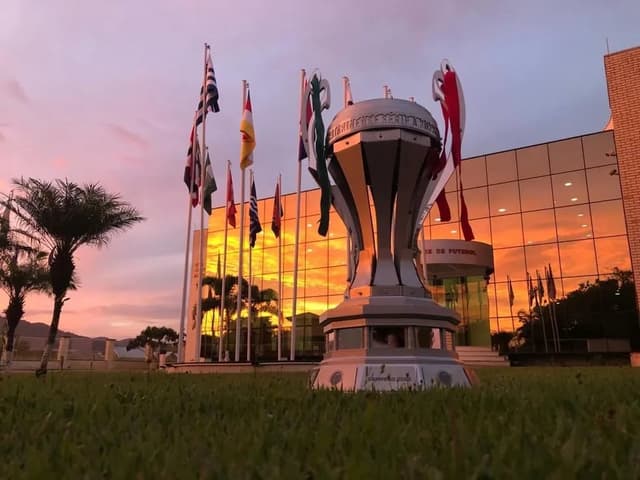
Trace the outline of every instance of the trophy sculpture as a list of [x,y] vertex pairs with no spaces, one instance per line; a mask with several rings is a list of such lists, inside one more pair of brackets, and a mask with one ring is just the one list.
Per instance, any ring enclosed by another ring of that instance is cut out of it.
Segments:
[[[349,274],[347,293],[343,302],[320,316],[326,343],[326,354],[311,378],[313,388],[334,388],[348,390],[377,390],[420,389],[438,385],[470,386],[473,375],[458,360],[454,343],[456,326],[460,322],[456,313],[435,303],[418,273],[416,262],[418,235],[425,217],[453,170],[451,157],[445,156],[437,124],[427,109],[415,102],[390,98],[371,99],[350,104],[336,114],[328,128],[325,142],[321,113],[330,103],[329,84],[314,72],[303,94],[302,135],[310,160],[310,169],[322,191],[323,213],[330,201],[348,230],[353,268]],[[434,75],[434,99],[446,100],[441,91],[444,70]],[[329,220],[327,216],[320,220],[320,233],[325,235]],[[311,118],[306,115],[308,101],[312,107]],[[455,127],[463,131],[464,115],[462,107],[462,122]],[[459,101],[463,104],[461,90],[457,83]],[[453,70],[445,60],[443,68]],[[329,185],[329,173],[336,185]],[[443,110],[452,106],[443,103]]]

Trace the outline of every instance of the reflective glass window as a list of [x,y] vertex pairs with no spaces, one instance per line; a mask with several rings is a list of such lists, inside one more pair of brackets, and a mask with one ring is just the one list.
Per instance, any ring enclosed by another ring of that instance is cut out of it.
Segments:
[[451,222],[453,223],[436,224],[432,225],[431,230],[431,239],[457,239],[461,237],[459,222]]
[[415,327],[415,344],[417,348],[437,349],[441,349],[442,344],[441,339],[441,333],[440,329],[436,328],[426,327]]
[[512,214],[520,211],[518,184],[515,182],[489,186],[489,193],[491,216]]
[[494,258],[495,278],[499,281],[506,281],[507,275],[511,277],[512,280],[523,280],[526,278],[525,274],[526,270],[525,265],[524,247],[515,247],[513,248],[504,248],[494,249]]
[[587,167],[590,167],[609,164],[617,164],[617,159],[615,155],[616,150],[614,142],[613,131],[607,131],[596,134],[582,137],[584,153],[585,163]]
[[617,169],[611,166],[588,169],[586,172],[589,192],[589,197],[592,202],[604,200],[616,199],[621,198],[620,179],[619,175],[615,174],[611,174],[614,169],[617,173]]
[[[311,269],[304,270],[304,283],[298,287],[299,292],[308,297],[324,295],[326,296],[328,292],[327,273],[327,268],[315,268]],[[302,289],[299,287],[305,287]]]
[[490,221],[487,217],[483,219],[471,220],[470,223],[476,241],[483,242],[491,244],[491,240]]
[[463,193],[469,216],[470,219],[489,217],[488,193],[486,187],[484,187],[469,189],[465,187]]
[[[330,212],[330,220],[328,238],[338,238],[347,236],[347,230],[343,222],[340,218],[336,211],[332,209]],[[319,215],[316,219],[319,220]]]
[[629,250],[628,239],[626,235],[614,237],[595,239],[599,273],[602,277],[610,273],[617,267],[621,270],[631,270],[631,266]]
[[517,179],[516,168],[515,151],[511,150],[509,151],[493,154],[486,157],[488,177],[489,184],[501,183]]
[[348,255],[347,248],[347,240],[347,237],[337,238],[331,239],[328,243],[328,266],[341,265],[346,265],[348,261],[347,256]]
[[548,143],[551,172],[556,173],[565,172],[584,168],[584,164],[582,150],[582,146],[580,138],[574,138],[556,142]]
[[276,247],[264,248],[263,267],[262,274],[278,273],[278,248]]
[[529,245],[525,246],[525,252],[527,268],[530,273],[535,273],[535,269],[543,272],[545,267],[551,265],[554,275],[558,276],[560,271],[558,244],[552,243],[553,244],[539,245]]
[[568,242],[561,242],[559,245],[562,273],[563,277],[568,276],[578,276],[591,275],[595,277],[597,274],[593,239]]
[[347,287],[347,269],[346,265],[345,266],[335,267],[328,268],[329,295],[337,294],[343,294]]
[[487,179],[485,157],[483,156],[463,160],[461,164],[461,169],[464,189],[484,186],[487,184]]
[[363,327],[356,327],[354,328],[348,328],[340,329],[336,330],[337,342],[337,349],[341,350],[346,349],[350,349],[363,348]]
[[[281,196],[283,205],[284,215],[285,219],[296,219],[297,203],[297,193],[293,193]],[[301,192],[300,204],[300,208],[301,216],[305,216],[306,207],[305,202],[305,196],[303,192]]]
[[626,228],[622,200],[612,200],[614,201],[600,202],[591,204],[591,209],[593,228],[593,235],[597,237],[615,235],[621,235],[626,234]]
[[454,171],[451,175],[446,184],[445,187],[446,192],[452,192],[457,190],[458,183],[457,176],[457,171]]
[[[454,191],[446,190],[445,196],[448,204],[451,215],[451,221],[455,223],[458,219],[459,212],[458,207],[458,193]],[[445,222],[441,222],[441,213],[436,203],[434,203],[430,212],[430,217],[432,221],[432,224],[447,223]]]
[[552,181],[554,201],[556,207],[586,203],[588,201],[587,194],[586,180],[584,170],[574,172],[552,175]]
[[319,189],[313,189],[315,190],[310,190],[304,193],[305,197],[306,214],[307,216],[316,215],[320,215],[320,201],[321,193]]
[[522,211],[528,211],[549,208],[553,208],[553,201],[551,184],[551,180],[549,176],[542,177],[519,181]]
[[554,213],[553,209],[549,209],[532,212],[523,213],[522,216],[524,236],[524,241],[525,245],[553,242],[557,239]]
[[328,260],[328,241],[324,240],[319,240],[321,241],[309,242],[300,246],[301,258],[306,258],[305,263],[305,268],[309,269],[316,268],[326,267]]
[[590,218],[588,205],[575,205],[575,206],[560,208],[556,209],[556,218],[558,237],[559,241],[583,239],[593,237],[592,228]]
[[596,278],[596,274],[590,274],[584,276],[564,277],[556,282],[557,287],[560,283],[563,287],[565,296],[572,292],[580,289],[586,286],[594,283]]
[[547,175],[549,174],[549,163],[547,149],[547,145],[543,144],[522,149],[516,151],[518,174],[519,178],[523,179],[540,176]]
[[496,284],[497,304],[497,313],[500,318],[500,329],[512,331],[511,312],[513,312],[513,322],[517,328],[519,325],[517,314],[518,310],[528,310],[528,290],[526,281],[512,281],[513,295],[513,306],[510,308],[509,293],[509,286],[508,282],[501,282]]
[[508,247],[515,246],[519,246],[523,244],[522,235],[522,231],[521,214],[516,214],[514,215],[504,215],[491,218],[492,238],[492,244],[494,248]]
[[371,327],[371,339],[370,344],[372,348],[405,348],[406,343],[405,332],[405,327],[381,327],[375,326],[377,327]]

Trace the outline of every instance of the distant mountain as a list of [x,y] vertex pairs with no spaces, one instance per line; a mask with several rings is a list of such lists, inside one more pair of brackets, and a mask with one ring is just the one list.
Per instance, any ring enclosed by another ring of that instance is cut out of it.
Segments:
[[[49,330],[49,325],[39,322],[30,322],[23,319],[18,325],[16,332],[16,336],[35,337],[47,337]],[[70,332],[59,330],[58,333],[59,336],[67,336],[79,338],[90,338],[85,336],[80,335]]]

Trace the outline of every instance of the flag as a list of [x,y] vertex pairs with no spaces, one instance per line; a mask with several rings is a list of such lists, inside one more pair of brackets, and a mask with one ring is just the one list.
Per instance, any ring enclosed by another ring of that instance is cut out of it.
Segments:
[[460,200],[460,209],[461,213],[460,216],[461,228],[465,241],[471,241],[475,238],[469,219],[468,212],[466,204],[463,193],[463,189],[461,179],[459,184],[460,188],[459,190]]
[[345,95],[346,103],[348,106],[353,105],[353,101],[350,83],[350,79],[346,78]]
[[539,302],[543,302],[542,301],[544,297],[544,289],[539,271],[537,270],[536,269],[537,281],[537,290],[539,297]]
[[[308,125],[311,119],[312,115],[312,111],[310,99],[307,98],[303,101],[306,101],[306,121],[304,122],[300,118],[300,129],[299,133],[300,137],[299,144],[299,151],[298,160],[301,161],[306,158],[308,158],[307,148],[304,144],[301,129],[303,125]],[[305,79],[305,90],[307,85],[307,81]]]
[[536,294],[534,289],[533,284],[532,276],[527,271],[527,284],[528,288],[529,304],[529,308],[531,308],[533,304],[533,300],[534,300]]
[[551,300],[555,300],[557,296],[557,293],[551,265],[549,263],[548,272],[548,284],[547,288],[548,298]]
[[218,104],[219,96],[216,79],[210,52],[208,52],[207,55],[205,68],[207,72],[206,76],[205,83],[201,88],[200,94],[200,98],[197,109],[196,126],[198,126],[203,120],[208,111],[212,111],[215,113],[221,111]]
[[247,92],[247,96],[240,125],[241,139],[241,154],[240,167],[243,169],[253,164],[253,152],[256,145],[254,128],[252,114],[252,109],[249,90]]
[[205,163],[205,175],[203,193],[203,207],[209,216],[212,214],[212,197],[213,193],[217,190],[217,185],[215,180],[209,155],[208,148]]
[[257,234],[261,232],[262,228],[259,219],[258,211],[257,198],[255,184],[254,180],[252,178],[251,186],[249,215],[250,217],[249,240],[250,247],[255,247],[256,238]]
[[197,136],[195,125],[192,128],[190,136],[190,142],[187,155],[186,164],[184,171],[184,181],[188,189],[191,193],[192,203],[193,208],[199,204],[199,186],[201,173],[200,148]]
[[446,196],[445,188],[439,194],[437,198],[436,197],[436,202],[438,209],[440,220],[442,222],[447,222],[451,220],[451,213],[449,205]]
[[236,208],[234,200],[233,184],[231,172],[228,166],[227,173],[227,187],[226,210],[226,220],[228,224],[235,228],[236,226]]
[[509,304],[511,308],[514,304],[515,297],[512,285],[512,282],[509,276],[507,276],[508,286]]
[[276,238],[279,238],[281,231],[281,225],[283,214],[283,209],[281,201],[280,190],[280,186],[277,182],[275,193],[271,228]]

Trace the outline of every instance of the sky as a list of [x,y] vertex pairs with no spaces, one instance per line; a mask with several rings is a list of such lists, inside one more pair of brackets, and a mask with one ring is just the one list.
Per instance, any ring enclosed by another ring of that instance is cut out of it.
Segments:
[[[208,115],[206,136],[219,186],[224,184],[226,160],[232,161],[236,183],[239,175],[239,132],[243,78],[250,83],[257,143],[254,167],[258,197],[273,195],[277,175],[282,172],[284,193],[295,191],[300,69],[318,69],[331,84],[334,99],[325,124],[339,111],[343,74],[350,77],[354,101],[383,96],[383,85],[389,85],[395,98],[415,97],[442,124],[439,107],[431,98],[431,77],[443,58],[448,58],[457,69],[465,94],[467,118],[463,155],[467,157],[602,130],[609,116],[603,61],[608,42],[611,52],[640,45],[640,3],[636,0],[539,0],[433,1],[327,0],[313,4],[290,0],[215,0],[93,1],[81,0],[0,0],[0,192],[9,193],[12,179],[21,176],[45,179],[66,178],[81,183],[98,182],[138,208],[147,220],[113,239],[106,249],[81,248],[76,261],[81,287],[65,305],[59,328],[84,335],[120,338],[135,335],[148,325],[178,327],[186,230],[187,192],[182,179],[190,127],[202,79],[204,41],[211,45],[220,95],[221,113]],[[47,296],[34,295],[27,298],[26,320],[50,322],[52,302]],[[214,205],[224,204],[222,188],[214,197]],[[305,175],[302,188],[314,187],[313,180]],[[7,300],[0,295],[0,309]]]

